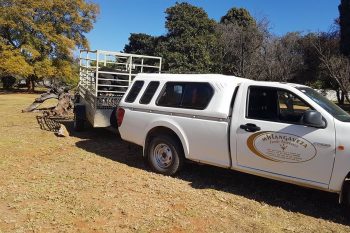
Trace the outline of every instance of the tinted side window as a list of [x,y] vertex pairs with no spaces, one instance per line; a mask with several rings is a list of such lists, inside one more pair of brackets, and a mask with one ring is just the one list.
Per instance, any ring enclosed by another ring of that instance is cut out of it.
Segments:
[[184,88],[185,87],[181,84],[175,83],[166,83],[165,87],[159,98],[157,102],[157,105],[161,106],[172,107],[176,107],[180,106],[182,96]]
[[171,107],[185,108],[196,109],[202,110],[206,108],[210,101],[214,93],[213,88],[207,83],[185,82],[167,82],[165,87],[158,100],[157,105]]
[[134,102],[142,88],[144,84],[144,81],[136,81],[133,85],[125,100],[125,101],[130,103]]
[[272,88],[256,87],[251,87],[249,90],[248,109],[247,116],[248,118],[264,120],[284,122],[288,123],[301,124],[303,115],[307,110],[311,110],[313,108],[297,96],[288,91],[279,89]]
[[159,82],[153,81],[151,82],[150,82],[140,100],[141,105],[142,104],[149,104],[155,93],[159,86]]
[[278,108],[277,101],[278,99],[277,94],[277,90],[275,89],[266,88],[258,87],[251,87],[249,90],[248,108],[247,117],[249,118],[267,120],[278,120]]
[[285,122],[297,123],[301,123],[303,114],[308,110],[311,110],[312,108],[302,100],[300,98],[289,92],[281,90],[280,90],[276,93],[278,93],[279,107],[279,117],[280,121]]
[[209,84],[205,83],[190,83],[185,85],[185,89],[180,107],[187,108],[195,109],[199,109],[201,110],[206,108],[206,107],[209,103],[211,99],[213,94],[213,90],[211,86]]

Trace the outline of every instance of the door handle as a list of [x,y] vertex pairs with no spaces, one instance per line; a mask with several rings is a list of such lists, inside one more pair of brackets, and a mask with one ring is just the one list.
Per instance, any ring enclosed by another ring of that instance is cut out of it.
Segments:
[[256,126],[257,125],[250,123],[248,123],[244,125],[240,125],[240,128],[243,129],[248,132],[253,132],[260,131],[261,129],[260,127]]

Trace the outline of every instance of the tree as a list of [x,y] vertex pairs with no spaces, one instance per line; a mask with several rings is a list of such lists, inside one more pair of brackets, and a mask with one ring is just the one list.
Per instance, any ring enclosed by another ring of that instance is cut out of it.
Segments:
[[242,8],[232,8],[222,17],[221,18],[220,23],[223,24],[235,24],[241,27],[245,28],[250,26],[254,26],[256,25],[256,21],[255,20],[246,9]]
[[216,45],[215,27],[216,22],[208,17],[207,13],[201,8],[193,6],[184,2],[178,3],[166,10],[166,22],[167,34],[163,36],[155,37],[145,34],[140,33],[132,34],[129,38],[129,43],[124,47],[124,52],[160,56],[163,58],[163,70],[170,72],[175,72],[182,73],[187,72],[194,73],[209,72],[213,71],[213,52]]
[[217,26],[217,32],[219,44],[220,52],[220,58],[218,59],[218,63],[220,68],[219,72],[229,75],[233,75],[246,78],[257,79],[255,75],[256,71],[255,67],[260,46],[262,45],[263,37],[262,35],[256,27],[251,27],[243,28],[235,24],[221,24]]
[[218,54],[217,63],[218,71],[225,74],[238,76],[253,79],[259,79],[260,72],[258,70],[259,66],[258,62],[260,54],[261,47],[263,43],[264,39],[267,35],[267,22],[263,20],[261,22],[257,23],[247,10],[243,9],[232,8],[226,15],[221,18],[221,22],[217,25],[216,30],[218,41]]
[[1,81],[3,84],[3,89],[8,90],[12,89],[16,81],[16,78],[12,76],[3,76],[1,77]]
[[320,69],[321,63],[319,56],[313,45],[318,41],[319,35],[315,33],[310,33],[306,35],[299,38],[299,49],[302,56],[303,65],[299,71],[297,77],[294,78],[293,81],[299,83],[313,86],[319,89],[326,89],[330,87],[328,79]]
[[303,66],[303,57],[301,52],[300,41],[301,37],[299,33],[288,33],[282,37],[278,37],[270,38],[270,40],[266,40],[263,46],[262,54],[263,58],[261,63],[261,79],[265,80],[285,82],[295,80]]
[[156,50],[157,50],[158,54],[164,58],[164,68],[170,72],[177,72],[181,73],[185,72],[198,73],[206,73],[211,72],[213,63],[212,51],[216,43],[215,30],[216,21],[208,18],[207,13],[201,8],[196,7],[186,3],[176,3],[176,5],[167,9],[166,12],[166,27],[168,31],[167,35],[159,39]]
[[45,77],[54,77],[59,79],[75,77],[72,55],[75,48],[88,48],[88,42],[84,34],[91,30],[98,14],[98,5],[82,0],[50,0],[46,1],[34,0],[0,0],[0,55],[2,58],[0,62],[0,71],[1,75],[12,75],[26,77],[31,90],[34,90],[35,81]]
[[340,49],[343,55],[348,56],[350,59],[350,0],[341,0],[341,4],[339,6],[339,11],[340,15],[339,19],[340,31]]
[[[331,63],[333,64],[332,69],[336,69],[332,72],[332,76],[336,77],[337,83],[342,82],[338,85],[342,91],[342,95],[337,94],[340,102],[344,102],[344,95],[348,102],[349,102],[348,92],[350,87],[349,83],[350,79],[350,21],[350,0],[341,0],[341,3],[338,8],[340,15],[339,19],[340,37],[339,45],[340,47],[340,51],[342,55],[347,57],[347,60],[341,56],[333,59]],[[345,91],[344,88],[348,88]],[[343,97],[339,99],[339,96]]]
[[129,42],[124,48],[124,52],[129,53],[139,54],[153,56],[151,55],[155,55],[155,49],[157,42],[157,37],[156,37],[142,33],[132,33],[129,38]]
[[320,61],[320,68],[327,76],[333,85],[333,89],[337,90],[337,95],[339,104],[344,104],[344,100],[350,101],[348,94],[348,90],[350,89],[350,60],[346,57],[340,53],[339,44],[340,39],[338,33],[320,33],[317,41],[313,42],[313,46],[316,52],[318,53]]

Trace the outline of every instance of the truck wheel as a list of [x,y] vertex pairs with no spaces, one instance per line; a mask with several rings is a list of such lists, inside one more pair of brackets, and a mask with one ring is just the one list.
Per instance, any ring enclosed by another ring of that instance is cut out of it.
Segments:
[[348,212],[350,209],[350,183],[349,181],[345,181],[344,185],[343,183],[342,197],[343,201],[342,199],[342,206],[343,206],[345,211]]
[[74,110],[74,129],[77,131],[83,131],[85,127],[85,106],[83,105],[75,105]]
[[154,171],[161,174],[168,175],[173,175],[180,170],[183,164],[184,158],[182,147],[179,144],[174,138],[167,135],[162,135],[153,138],[149,144],[147,157],[148,163],[152,169]]
[[113,128],[118,129],[117,119],[116,114],[116,109],[117,111],[116,107],[112,112],[110,118],[110,124]]

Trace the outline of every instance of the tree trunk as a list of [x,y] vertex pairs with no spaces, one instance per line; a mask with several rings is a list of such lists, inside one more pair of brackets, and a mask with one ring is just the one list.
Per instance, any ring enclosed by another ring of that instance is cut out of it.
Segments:
[[35,77],[31,76],[27,78],[27,91],[30,93],[34,93],[35,89]]
[[341,94],[340,98],[341,96],[339,104],[342,105],[344,105],[345,97],[345,95],[343,91],[342,90]]
[[344,92],[339,89],[336,90],[337,100],[339,105],[343,105],[344,103],[345,97]]
[[45,101],[49,99],[58,99],[58,95],[54,93],[45,93],[40,96],[40,97],[35,99],[35,100],[31,105],[26,108],[21,111],[23,112],[30,112],[36,109]]
[[31,83],[30,88],[31,86],[30,92],[33,93],[34,93],[35,89],[35,80],[33,79],[32,78]]
[[21,111],[24,112],[31,112],[35,110],[44,102],[49,99],[58,99],[58,103],[56,106],[49,109],[44,109],[50,111],[44,112],[44,114],[49,115],[55,115],[62,116],[67,115],[68,112],[74,105],[71,94],[69,94],[69,89],[67,86],[63,86],[57,87],[53,86],[53,87],[39,97],[35,99],[35,100],[31,105]]
[[340,90],[338,88],[336,91],[337,101],[340,105],[341,99],[340,94]]
[[346,92],[342,92],[343,96],[343,104],[345,104],[345,98],[350,104],[349,97],[347,90]]
[[243,31],[240,36],[241,49],[241,53],[240,68],[239,77],[245,77],[244,68],[244,48],[243,33],[242,35]]
[[51,112],[55,115],[63,116],[67,114],[70,108],[71,108],[75,105],[73,104],[72,103],[72,98],[70,94],[68,93],[61,93],[59,96],[58,100],[58,104],[57,105]]

